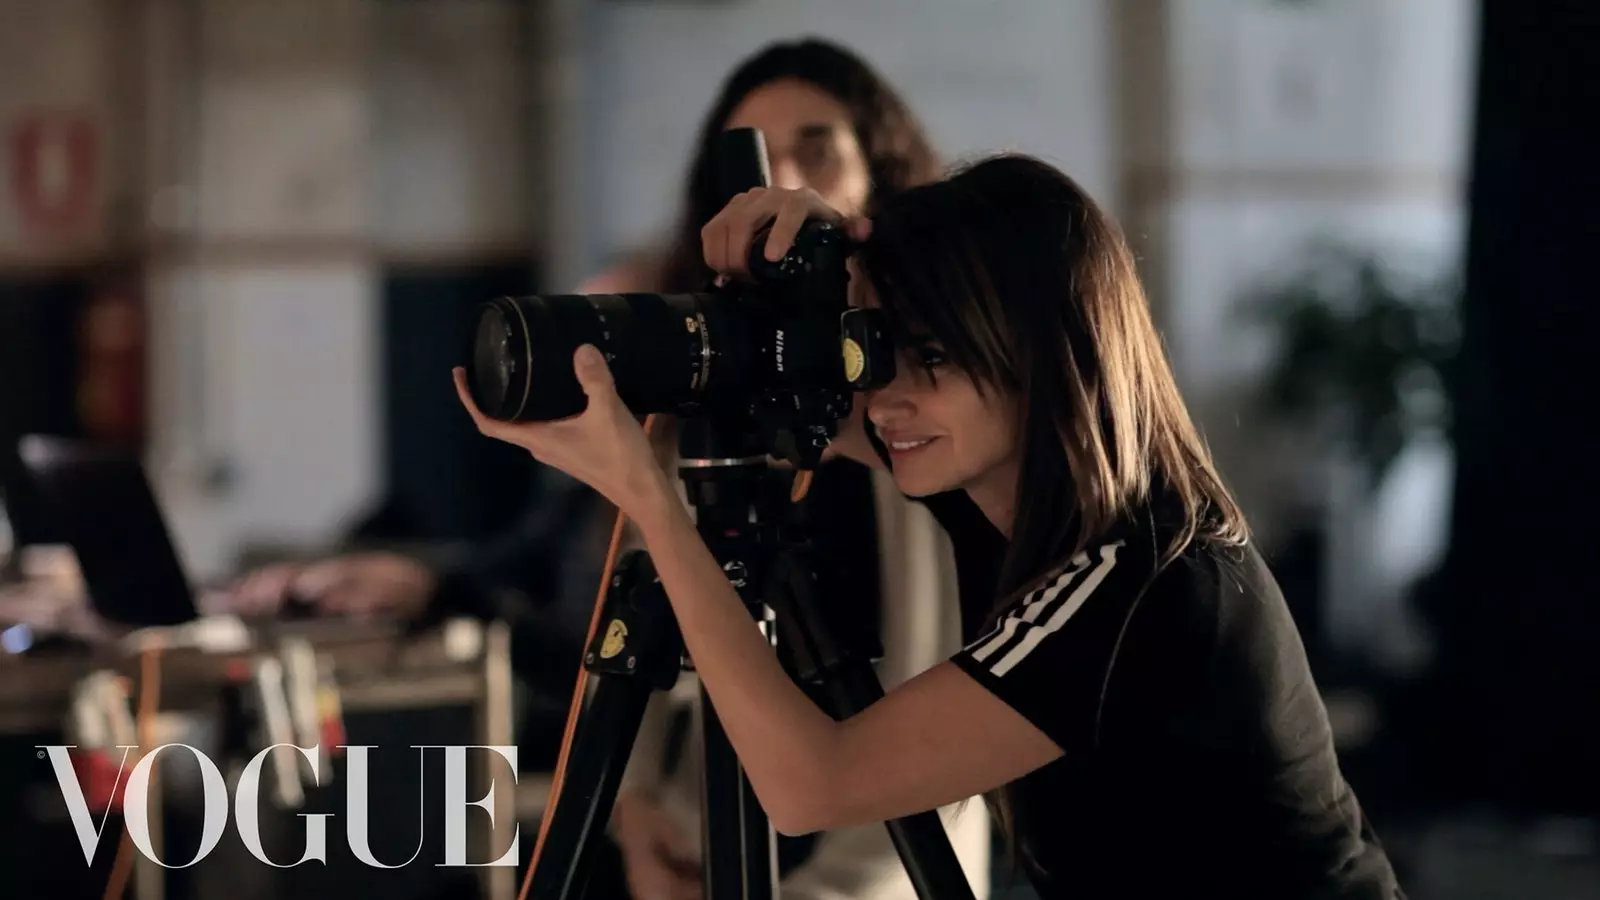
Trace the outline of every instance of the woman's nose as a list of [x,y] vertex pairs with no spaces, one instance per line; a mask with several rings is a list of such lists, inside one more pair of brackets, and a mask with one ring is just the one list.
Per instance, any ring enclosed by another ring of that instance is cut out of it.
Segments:
[[798,190],[808,186],[803,173],[793,159],[786,155],[770,160],[771,183],[773,187],[783,189]]
[[867,417],[876,427],[883,428],[903,419],[911,413],[911,404],[897,391],[892,383],[885,387],[864,392]]

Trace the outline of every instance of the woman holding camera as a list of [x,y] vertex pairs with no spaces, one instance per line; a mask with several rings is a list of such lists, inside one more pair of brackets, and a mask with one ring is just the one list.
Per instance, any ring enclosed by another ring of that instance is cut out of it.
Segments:
[[[864,395],[865,422],[841,440],[859,457],[886,465],[900,489],[938,511],[972,503],[999,534],[999,587],[987,600],[963,595],[970,627],[965,648],[844,722],[825,715],[787,678],[703,543],[594,347],[579,348],[573,362],[590,402],[584,414],[559,422],[509,425],[478,413],[457,371],[458,391],[483,433],[519,445],[605,494],[635,523],[658,568],[696,668],[762,803],[779,830],[798,833],[895,818],[983,793],[1042,896],[1398,897],[1393,870],[1339,769],[1327,717],[1287,608],[1180,397],[1126,247],[1114,225],[1071,180],[1040,162],[1012,155],[985,161],[941,182],[908,190],[845,226],[861,244],[853,260],[852,303],[884,310],[901,352],[894,381]],[[807,217],[842,218],[812,191],[751,190],[728,205],[702,232],[704,260],[725,277],[744,277],[754,235],[771,225],[761,252],[778,258]]]

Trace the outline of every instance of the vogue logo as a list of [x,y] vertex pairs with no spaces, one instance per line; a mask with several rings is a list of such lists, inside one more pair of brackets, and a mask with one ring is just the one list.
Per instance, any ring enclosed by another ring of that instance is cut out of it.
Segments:
[[[141,757],[128,774],[123,793],[123,817],[132,842],[145,857],[166,868],[186,868],[203,860],[219,843],[228,817],[228,792],[221,770],[202,752],[189,744],[163,744]],[[193,859],[175,864],[159,859],[152,846],[149,823],[149,786],[153,765],[163,752],[187,751],[198,761],[202,777],[204,808],[201,841]],[[445,860],[441,866],[516,866],[521,831],[515,829],[509,849],[495,862],[467,862],[467,807],[478,806],[487,812],[492,826],[494,783],[483,799],[467,801],[467,750],[495,752],[510,765],[514,785],[517,768],[517,747],[513,746],[444,745],[412,745],[421,754],[441,748],[445,755]],[[309,764],[314,783],[320,783],[321,748],[303,748],[290,744],[275,744],[256,753],[241,772],[233,797],[234,823],[246,848],[266,865],[287,869],[313,860],[327,864],[327,821],[333,813],[299,814],[306,822],[306,850],[295,863],[278,863],[268,858],[262,846],[258,817],[261,771],[268,753],[280,747],[298,752]],[[390,869],[409,865],[421,851],[421,841],[411,859],[392,865],[377,860],[369,847],[368,780],[370,746],[339,746],[347,754],[347,800],[346,839],[353,856],[372,867]],[[91,864],[110,809],[95,826],[69,751],[75,746],[39,746],[39,751],[50,760],[87,863]],[[124,752],[115,783],[121,784],[131,746],[118,746]]]

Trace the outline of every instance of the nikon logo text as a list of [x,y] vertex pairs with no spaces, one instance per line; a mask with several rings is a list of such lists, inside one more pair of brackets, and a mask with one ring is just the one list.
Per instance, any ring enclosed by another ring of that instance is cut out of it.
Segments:
[[[186,868],[203,860],[217,845],[227,824],[229,799],[225,780],[219,767],[196,747],[174,742],[159,746],[142,756],[126,775],[123,804],[124,820],[133,845],[150,860],[166,868]],[[153,765],[163,753],[192,753],[201,771],[204,802],[201,841],[193,859],[178,864],[159,859],[152,846],[149,818],[149,791]],[[521,833],[514,831],[509,849],[493,862],[467,862],[467,806],[482,807],[493,826],[493,781],[485,798],[467,801],[467,751],[472,750],[497,754],[509,764],[514,784],[517,767],[516,746],[438,745],[413,745],[419,756],[429,750],[444,750],[444,867],[516,866]],[[233,796],[234,822],[244,846],[262,863],[284,869],[312,861],[327,863],[327,821],[333,813],[299,814],[306,822],[305,852],[298,861],[285,864],[268,859],[262,845],[259,821],[261,771],[269,752],[280,749],[299,753],[309,765],[314,782],[321,783],[321,750],[279,743],[257,752],[242,769]],[[410,860],[392,864],[380,862],[369,846],[369,746],[341,746],[348,758],[345,778],[347,799],[346,838],[351,854],[370,867],[392,869],[410,864],[420,854],[422,841]],[[40,756],[50,760],[87,863],[91,865],[109,813],[103,813],[98,824],[94,823],[69,753],[71,746],[40,746]],[[115,785],[122,786],[129,755],[136,747],[118,746],[122,754]]]

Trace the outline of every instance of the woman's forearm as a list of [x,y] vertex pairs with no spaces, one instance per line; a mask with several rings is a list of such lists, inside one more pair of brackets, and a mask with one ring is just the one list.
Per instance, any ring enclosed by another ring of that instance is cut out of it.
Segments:
[[838,726],[791,681],[727,577],[710,552],[675,492],[664,486],[635,520],[673,607],[688,653],[738,756],[773,824],[782,831],[787,823],[814,819],[807,805],[819,802]]

